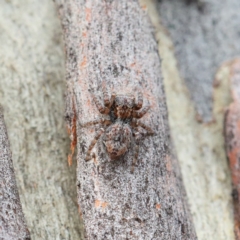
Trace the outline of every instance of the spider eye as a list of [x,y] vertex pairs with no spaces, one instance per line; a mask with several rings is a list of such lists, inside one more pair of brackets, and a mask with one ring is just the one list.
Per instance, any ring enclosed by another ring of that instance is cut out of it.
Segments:
[[134,102],[132,98],[131,100],[127,102],[127,106],[128,108],[132,108],[134,104]]

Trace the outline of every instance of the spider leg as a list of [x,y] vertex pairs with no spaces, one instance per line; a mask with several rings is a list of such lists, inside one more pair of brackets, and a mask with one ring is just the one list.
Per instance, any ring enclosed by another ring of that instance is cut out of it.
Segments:
[[153,135],[154,133],[154,131],[150,127],[138,120],[134,119],[133,118],[131,125],[135,131],[134,130],[135,142],[135,152],[132,165],[131,172],[132,173],[134,172],[134,168],[137,162],[139,151],[139,145],[140,141],[142,138],[141,134],[138,129],[139,126],[146,130],[147,134],[143,134],[146,136],[147,135]]
[[136,144],[135,147],[135,152],[133,160],[131,169],[131,173],[135,172],[134,171],[135,166],[138,158],[139,150],[139,141],[136,141],[135,144]]
[[103,95],[104,105],[105,107],[109,107],[110,103],[111,103],[109,97],[109,93],[106,87],[106,84],[104,80],[103,87]]
[[86,123],[81,124],[81,127],[86,127],[98,124],[101,124],[106,125],[106,126],[111,124],[112,122],[110,120],[102,118],[98,119],[96,119],[88,122]]
[[154,132],[151,127],[150,127],[138,120],[133,119],[132,124],[133,122],[133,126],[139,126],[146,130],[147,131],[147,135],[153,135],[154,133]]
[[91,142],[89,146],[86,154],[85,161],[87,161],[91,160],[93,156],[91,155],[91,151],[97,142],[100,137],[104,132],[104,129],[101,128],[96,134],[94,138]]
[[114,91],[111,96],[109,108],[112,106],[116,96],[116,93]]
[[109,96],[109,91],[107,90],[105,80],[103,83],[103,94],[104,106],[108,108],[112,108],[111,107],[115,99],[116,95],[116,94],[117,93],[113,92],[110,99]]
[[93,95],[94,103],[95,101],[96,106],[101,114],[108,114],[110,110],[108,107],[104,106],[103,105],[100,101],[101,100],[97,97]]
[[150,107],[149,105],[148,105],[144,107],[139,111],[133,111],[133,117],[136,118],[140,118],[144,116],[146,114]]
[[136,101],[134,109],[137,110],[141,109],[143,104],[143,96],[142,92],[138,91],[137,102]]

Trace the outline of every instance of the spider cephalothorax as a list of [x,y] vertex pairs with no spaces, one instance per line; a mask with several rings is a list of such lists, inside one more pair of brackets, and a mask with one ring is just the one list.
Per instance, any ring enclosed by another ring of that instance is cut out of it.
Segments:
[[135,143],[135,152],[134,156],[133,165],[135,165],[138,155],[139,144],[139,140],[143,137],[143,131],[139,132],[139,127],[143,128],[145,131],[144,137],[145,136],[153,134],[152,129],[137,119],[143,117],[149,109],[150,106],[148,105],[142,108],[143,102],[143,97],[141,92],[136,93],[138,94],[137,101],[133,94],[119,94],[113,93],[109,99],[108,93],[105,90],[103,93],[104,100],[102,105],[101,101],[95,96],[93,96],[94,101],[100,113],[109,115],[110,120],[102,118],[100,119],[94,120],[83,125],[84,126],[89,126],[91,125],[102,124],[106,129],[100,128],[95,137],[92,141],[87,151],[86,158],[86,162],[92,158],[91,151],[98,140],[103,133],[103,143],[109,156],[111,160],[114,160],[125,154],[130,147],[133,142]]
[[129,94],[125,95],[121,94],[117,95],[116,95],[114,100],[113,103],[112,108],[114,112],[114,116],[119,119],[124,120],[130,120],[133,116],[133,112],[135,105],[135,99],[133,95]]

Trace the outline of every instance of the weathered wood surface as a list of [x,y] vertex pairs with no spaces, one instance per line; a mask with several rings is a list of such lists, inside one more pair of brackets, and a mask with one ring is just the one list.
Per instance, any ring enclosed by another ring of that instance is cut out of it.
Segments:
[[[62,22],[64,32],[67,61],[67,109],[66,114],[73,141],[75,125],[74,119],[76,115],[77,139],[77,162],[78,200],[85,225],[87,239],[196,239],[194,230],[185,201],[185,195],[177,161],[172,153],[173,149],[169,135],[168,119],[159,57],[156,43],[153,36],[153,30],[148,19],[145,5],[141,8],[138,1],[64,1],[56,0]],[[82,128],[81,124],[101,117],[93,100],[92,94],[102,98],[102,87],[104,83],[110,91],[125,93],[136,93],[137,88],[144,93],[144,105],[149,103],[151,107],[149,112],[141,119],[144,123],[148,123],[155,131],[155,136],[146,138],[141,142],[138,163],[132,175],[131,168],[135,148],[130,148],[127,154],[119,160],[110,163],[103,145],[101,137],[93,150],[96,155],[96,159],[88,162],[84,161],[87,149],[95,134],[100,126]]]
[[[75,202],[75,167],[68,169],[66,160],[69,147],[62,116],[63,112],[64,70],[64,57],[63,48],[60,44],[61,38],[61,27],[52,1],[24,1],[13,0],[11,1],[2,1],[0,11],[0,44],[0,60],[1,64],[0,73],[1,81],[0,98],[5,110],[5,118],[8,129],[16,177],[25,216],[33,239],[80,239],[80,233],[78,211]],[[174,46],[168,38],[163,28],[159,27],[158,32],[159,45],[162,52],[161,56],[164,60],[162,66],[165,82],[172,133],[176,146],[196,228],[199,239],[233,240],[233,219],[231,215],[231,190],[230,175],[227,168],[225,155],[223,149],[222,123],[224,108],[230,101],[230,97],[226,94],[227,84],[220,84],[216,90],[218,96],[214,96],[216,106],[214,115],[217,125],[202,125],[196,123],[194,109],[182,82],[179,78],[176,61],[173,54]],[[150,10],[149,2],[154,2],[146,0],[149,15],[152,16],[157,9],[153,3]],[[236,5],[232,4],[231,11],[221,8],[226,12],[224,18],[236,10]],[[48,144],[41,146],[36,142],[39,137]],[[176,1],[170,1],[164,4],[171,4],[166,11],[171,10]],[[183,15],[188,15],[186,8]],[[233,31],[230,27],[225,32]],[[192,4],[189,9],[196,8]],[[223,83],[226,76],[222,76]],[[54,122],[59,123],[57,128]],[[175,11],[181,11],[177,7]],[[183,36],[182,32],[179,37]]]
[[228,108],[226,112],[225,121],[225,139],[226,151],[228,158],[231,172],[232,180],[232,186],[233,188],[232,193],[234,208],[234,219],[235,221],[234,228],[236,240],[240,240],[240,60],[239,58],[229,63],[230,75],[229,79],[229,83],[231,87],[231,93],[233,101]]
[[240,36],[239,32],[240,18],[240,0],[227,0],[223,1],[213,0],[175,0],[171,1],[167,0],[159,0],[159,11],[163,24],[169,32],[173,40],[176,56],[178,60],[178,64],[181,74],[185,81],[190,91],[191,96],[194,101],[199,116],[199,120],[210,121],[212,118],[212,88],[215,74],[219,66],[224,62],[240,54]]
[[10,240],[19,239],[30,239],[30,235],[26,225],[26,222],[23,214],[19,196],[15,178],[10,147],[8,139],[7,130],[5,125],[3,116],[2,107],[0,107],[0,239],[6,239]]
[[11,1],[1,1],[0,14],[0,98],[4,111],[5,122],[7,126],[13,159],[13,164],[23,210],[32,239],[80,239],[81,226],[77,206],[75,167],[69,168],[67,162],[67,154],[69,150],[69,142],[64,121],[64,57],[60,22],[53,2],[46,0],[40,1],[15,0]]

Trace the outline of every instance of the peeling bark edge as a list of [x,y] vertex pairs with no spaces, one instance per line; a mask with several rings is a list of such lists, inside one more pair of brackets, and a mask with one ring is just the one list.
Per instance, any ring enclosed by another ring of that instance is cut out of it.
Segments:
[[14,239],[23,239],[27,240],[30,239],[30,234],[28,229],[26,223],[22,209],[21,205],[15,177],[10,148],[6,127],[4,121],[3,110],[0,106],[0,238],[9,240]]
[[231,173],[232,183],[232,195],[234,210],[234,231],[236,240],[240,240],[240,169],[240,124],[240,58],[237,58],[229,62],[230,74],[229,84],[230,86],[232,99],[233,101],[226,110],[225,114],[224,129],[225,147]]
[[[55,0],[59,11],[64,33],[66,52],[67,91],[66,102],[66,116],[73,147],[75,139],[75,126],[77,137],[77,155],[78,167],[77,171],[78,187],[78,201],[84,221],[87,239],[197,239],[188,207],[177,160],[174,156],[168,124],[167,110],[160,69],[160,61],[152,29],[146,14],[146,9],[140,7],[138,1],[65,1]],[[143,118],[155,127],[157,136],[144,140],[141,146],[138,163],[133,175],[129,173],[132,160],[132,155],[131,151],[122,159],[113,163],[109,162],[106,152],[100,141],[95,148],[96,157],[95,161],[84,162],[87,147],[94,136],[94,131],[80,127],[80,123],[93,120],[94,116],[100,117],[88,90],[97,95],[101,95],[103,81],[112,90],[125,91],[128,87],[133,92],[140,88],[144,95],[144,101],[150,101],[152,113]],[[97,67],[94,63],[101,57],[101,63]],[[99,46],[101,49],[100,53],[96,50]],[[99,36],[99,40],[94,38]]]

